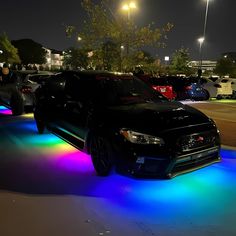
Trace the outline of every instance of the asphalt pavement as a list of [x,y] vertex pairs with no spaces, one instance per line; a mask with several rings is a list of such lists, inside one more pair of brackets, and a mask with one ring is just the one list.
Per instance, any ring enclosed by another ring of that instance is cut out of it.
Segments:
[[228,147],[229,146],[236,149],[236,100],[224,100],[220,101],[214,100],[209,103],[210,102],[200,102],[184,101],[183,103],[194,107],[198,109],[211,118],[215,121],[219,130],[220,130],[222,146],[223,145]]
[[97,177],[93,168],[90,156],[82,153],[54,135],[47,132],[41,135],[37,134],[36,126],[32,114],[27,114],[17,117],[13,117],[8,110],[0,109],[0,236],[95,236],[200,236],[236,236],[235,218],[236,214],[236,207],[235,203],[236,195],[235,181],[236,177],[236,151],[225,149],[221,149],[222,162],[214,164],[193,172],[178,176],[170,180],[134,179],[113,173],[108,177]]

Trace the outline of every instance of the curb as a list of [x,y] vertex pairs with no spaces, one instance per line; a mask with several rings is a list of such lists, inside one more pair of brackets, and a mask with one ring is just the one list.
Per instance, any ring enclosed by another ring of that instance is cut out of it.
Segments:
[[236,147],[232,146],[225,145],[221,145],[221,148],[229,150],[235,150],[236,152]]

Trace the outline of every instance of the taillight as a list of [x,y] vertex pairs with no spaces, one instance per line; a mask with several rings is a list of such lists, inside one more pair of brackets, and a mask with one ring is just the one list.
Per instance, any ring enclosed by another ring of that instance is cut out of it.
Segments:
[[152,86],[152,88],[158,91],[158,86]]
[[24,86],[21,88],[21,92],[25,94],[30,93],[32,93],[32,88],[29,86]]
[[221,88],[221,85],[219,84],[214,84],[214,87],[219,88]]
[[192,88],[191,84],[190,86],[185,86],[184,89],[187,90],[191,90]]

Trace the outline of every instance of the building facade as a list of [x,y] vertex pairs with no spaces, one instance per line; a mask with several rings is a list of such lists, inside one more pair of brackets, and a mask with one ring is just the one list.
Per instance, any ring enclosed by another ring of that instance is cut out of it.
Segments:
[[188,64],[189,67],[192,68],[196,69],[200,69],[200,66],[203,72],[204,72],[208,71],[206,72],[213,72],[216,67],[217,61],[205,60],[201,60],[203,61],[190,61]]
[[56,50],[54,49],[50,49],[44,48],[46,51],[47,52],[46,57],[46,63],[42,65],[44,67],[49,69],[50,70],[54,70],[54,69],[56,70],[61,69],[63,68],[63,64],[64,56],[63,51]]

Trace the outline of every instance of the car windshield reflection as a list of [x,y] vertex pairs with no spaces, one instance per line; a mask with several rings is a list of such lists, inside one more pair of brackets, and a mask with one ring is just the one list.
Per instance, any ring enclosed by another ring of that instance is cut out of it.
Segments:
[[134,79],[118,79],[114,80],[110,79],[112,80],[107,80],[103,81],[101,92],[102,96],[102,101],[104,104],[117,106],[115,105],[126,105],[144,103],[156,102],[167,101],[167,99],[163,96],[157,92],[148,87],[148,86],[141,81]]

